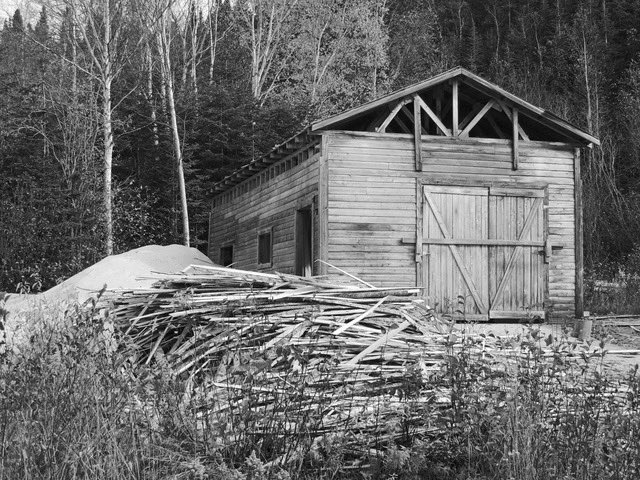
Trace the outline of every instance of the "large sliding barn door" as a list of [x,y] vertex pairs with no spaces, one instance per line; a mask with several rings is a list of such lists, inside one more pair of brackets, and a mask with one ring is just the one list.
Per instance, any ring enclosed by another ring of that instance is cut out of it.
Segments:
[[547,234],[544,211],[544,190],[502,189],[491,189],[489,199],[489,239],[496,239],[496,245],[489,245],[490,318],[507,318],[544,317],[544,299],[547,282],[547,270],[545,266],[545,249]]
[[425,290],[428,300],[438,313],[461,317],[470,320],[485,320],[489,318],[523,318],[544,315],[543,306],[546,283],[546,275],[544,251],[546,236],[544,208],[544,190],[532,190],[477,187],[430,186],[423,186],[423,229],[422,236],[425,256],[423,266]]
[[439,313],[458,314],[470,319],[487,319],[489,307],[488,248],[478,240],[488,238],[489,227],[488,222],[489,203],[488,188],[425,186],[423,190],[424,198],[423,215],[423,237],[426,248],[425,268],[427,296],[431,305]]

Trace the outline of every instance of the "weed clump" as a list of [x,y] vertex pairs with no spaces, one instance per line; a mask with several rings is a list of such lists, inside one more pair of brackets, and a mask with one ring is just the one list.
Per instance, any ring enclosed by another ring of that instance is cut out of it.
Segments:
[[[332,361],[324,367],[326,387],[310,403],[304,393],[312,380],[305,375],[305,352],[288,347],[293,369],[289,375],[272,381],[271,393],[296,424],[265,414],[264,399],[256,358],[239,356],[234,368],[243,373],[243,383],[235,385],[205,384],[201,376],[175,372],[159,353],[151,362],[140,362],[109,310],[99,312],[91,306],[69,310],[64,328],[48,326],[32,336],[26,349],[8,349],[0,358],[0,478],[240,479],[351,478],[447,479],[471,478],[484,479],[631,479],[640,476],[640,381],[637,369],[618,379],[603,374],[602,351],[589,351],[566,337],[556,339],[542,336],[536,328],[527,328],[520,336],[506,340],[450,331],[442,345],[442,361],[424,378],[408,367],[405,386],[396,386],[385,398],[394,403],[393,414],[381,404],[381,397],[358,396],[345,385],[332,385]],[[336,394],[351,406],[338,428],[328,428],[327,419]],[[368,411],[367,428],[359,428],[358,413]],[[203,363],[197,366],[202,373],[207,368]]]

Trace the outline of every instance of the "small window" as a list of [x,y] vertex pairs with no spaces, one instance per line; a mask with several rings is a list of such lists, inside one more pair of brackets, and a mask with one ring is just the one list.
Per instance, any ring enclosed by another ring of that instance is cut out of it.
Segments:
[[271,230],[267,230],[259,233],[258,238],[258,264],[262,266],[271,266],[272,262],[272,237]]
[[219,264],[226,267],[233,265],[233,245],[227,245],[220,248]]

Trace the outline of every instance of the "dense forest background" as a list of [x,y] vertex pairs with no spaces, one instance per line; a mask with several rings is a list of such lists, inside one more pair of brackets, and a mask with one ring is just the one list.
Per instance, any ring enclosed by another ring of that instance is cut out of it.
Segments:
[[618,269],[630,258],[638,258],[640,221],[640,2],[634,0],[62,0],[42,8],[39,18],[27,22],[18,9],[0,30],[0,291],[33,291],[47,288],[107,255],[150,243],[185,243],[205,248],[210,187],[236,167],[264,153],[314,120],[343,110],[460,64],[532,103],[548,109],[601,139],[602,146],[583,153],[586,264],[592,270]]

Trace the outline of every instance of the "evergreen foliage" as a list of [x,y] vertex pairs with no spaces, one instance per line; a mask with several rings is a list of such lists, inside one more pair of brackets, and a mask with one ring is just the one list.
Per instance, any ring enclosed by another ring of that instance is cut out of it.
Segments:
[[[583,168],[585,199],[585,244],[587,265],[623,261],[634,249],[640,229],[640,187],[638,166],[640,129],[636,114],[640,99],[640,34],[637,29],[640,7],[635,0],[565,0],[561,2],[452,0],[441,1],[393,0],[278,0],[187,2],[184,10],[171,0],[163,0],[171,9],[171,55],[177,119],[187,185],[192,244],[205,249],[210,186],[240,165],[259,156],[315,119],[343,110],[460,64],[535,104],[556,113],[600,138],[603,146],[587,152]],[[0,31],[0,222],[0,290],[14,291],[27,275],[37,272],[45,289],[103,256],[104,226],[102,140],[103,100],[89,50],[74,22],[73,1],[59,9],[43,7],[37,18],[25,18],[18,9]],[[166,94],[152,22],[144,22],[140,8],[156,8],[160,0],[133,3],[127,14],[113,18],[128,43],[118,51],[117,77],[112,86],[113,162],[115,253],[151,242],[178,242],[182,238],[178,186]],[[259,31],[269,32],[269,21],[279,31],[272,39],[251,37]]]

